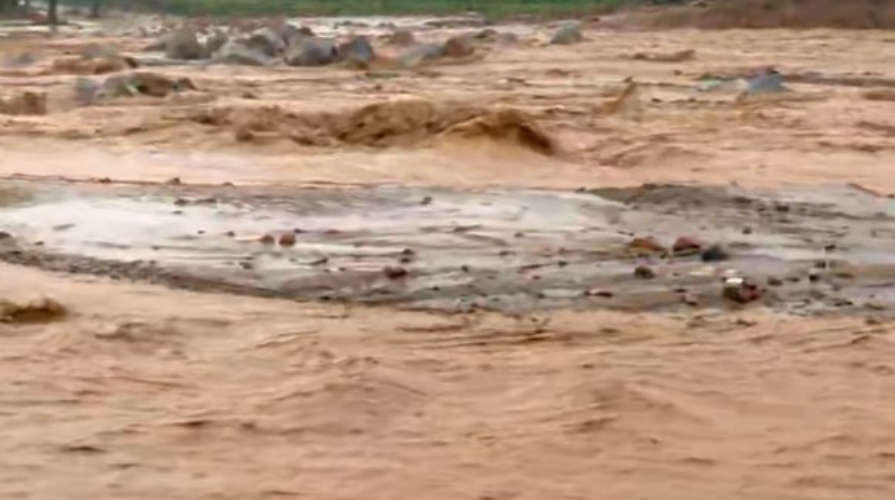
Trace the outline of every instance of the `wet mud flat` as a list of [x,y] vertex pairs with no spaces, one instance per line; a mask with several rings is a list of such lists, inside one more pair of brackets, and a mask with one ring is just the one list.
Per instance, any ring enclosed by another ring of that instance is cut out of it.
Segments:
[[[393,305],[404,308],[456,312],[483,309],[515,314],[556,308],[677,311],[740,308],[753,303],[802,314],[869,312],[880,315],[895,304],[895,201],[857,186],[792,187],[771,192],[749,191],[733,186],[646,185],[638,187],[567,191],[503,189],[463,190],[390,186],[308,188],[115,184],[5,180],[0,185],[0,258],[5,262],[67,272],[160,283],[177,288],[304,300]],[[731,279],[750,286],[749,297],[724,296]]]

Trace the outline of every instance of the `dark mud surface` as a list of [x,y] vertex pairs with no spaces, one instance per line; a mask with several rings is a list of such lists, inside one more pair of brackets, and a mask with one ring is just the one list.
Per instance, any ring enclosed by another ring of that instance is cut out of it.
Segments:
[[[661,185],[576,191],[498,190],[464,191],[399,187],[340,188],[267,188],[216,186],[88,184],[10,180],[0,183],[0,260],[59,271],[161,283],[178,288],[287,298],[375,304],[448,311],[484,309],[515,313],[556,308],[639,310],[727,309],[745,306],[723,295],[725,279],[744,280],[754,286],[754,293],[742,301],[797,313],[884,311],[895,304],[895,201],[855,186],[826,186],[751,193],[735,187],[701,187]],[[673,243],[682,236],[702,247],[674,252]],[[704,252],[716,244],[722,251]]]

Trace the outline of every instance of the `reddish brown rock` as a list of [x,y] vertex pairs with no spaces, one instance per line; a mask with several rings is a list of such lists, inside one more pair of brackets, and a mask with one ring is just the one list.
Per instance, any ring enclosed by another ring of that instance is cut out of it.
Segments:
[[383,272],[386,277],[390,279],[398,279],[406,277],[408,275],[408,271],[405,268],[397,266],[388,266],[383,268]]
[[628,245],[629,249],[636,253],[661,254],[667,253],[667,249],[663,246],[653,237],[639,237],[633,239]]
[[290,247],[295,245],[296,241],[295,233],[291,232],[287,232],[289,233],[284,233],[279,236],[278,242],[280,246],[286,247]]
[[701,251],[703,247],[702,243],[694,238],[685,236],[682,236],[677,239],[671,248],[675,254],[688,253],[695,253]]

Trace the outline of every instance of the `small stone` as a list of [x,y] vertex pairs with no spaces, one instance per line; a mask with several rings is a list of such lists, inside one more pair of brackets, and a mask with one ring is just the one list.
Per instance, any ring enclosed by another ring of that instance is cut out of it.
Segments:
[[816,270],[810,270],[809,273],[808,278],[810,282],[818,282],[820,279],[820,273]]
[[767,278],[767,282],[769,286],[778,287],[783,285],[783,281],[777,277],[771,276]]
[[164,183],[167,185],[181,185],[182,183],[181,179],[178,177],[174,177],[169,179]]
[[243,269],[249,270],[253,268],[254,266],[252,262],[246,261],[240,261],[239,264]]
[[742,234],[747,235],[748,235],[753,233],[753,229],[749,226],[747,226],[742,229]]
[[774,209],[778,212],[782,213],[786,213],[790,212],[790,207],[788,204],[782,203],[779,203],[775,204]]
[[176,200],[175,198],[174,204],[177,206],[184,206],[188,204],[188,202],[186,199],[182,198],[177,198]]
[[275,239],[273,235],[269,234],[263,234],[259,239],[260,242],[264,244],[273,244],[275,243]]
[[728,253],[719,245],[713,245],[702,252],[701,257],[702,261],[707,262],[714,262],[726,260],[730,257]]
[[385,276],[390,279],[398,279],[406,277],[408,275],[408,271],[405,268],[397,266],[387,266],[382,270]]
[[634,273],[634,277],[641,279],[652,279],[656,277],[655,271],[651,268],[644,265],[640,265],[635,268]]
[[593,289],[587,291],[586,295],[595,297],[608,298],[612,298],[614,295],[614,293],[610,291],[604,290]]
[[108,177],[104,177],[99,179],[96,181],[102,184],[108,184],[112,182],[110,178]]
[[763,290],[753,283],[747,280],[735,279],[727,282],[723,288],[722,295],[725,299],[741,304],[746,304],[758,300],[763,294]]
[[231,230],[232,231],[227,231],[225,234],[225,236],[230,237],[235,237],[235,232]]
[[469,273],[470,271],[470,269],[468,265],[462,265],[460,268],[461,271],[465,273]]
[[295,232],[288,232],[280,235],[278,242],[280,246],[285,247],[290,247],[295,245],[296,241]]
[[425,206],[429,205],[433,202],[433,198],[430,196],[425,196],[420,202],[421,205]]
[[702,248],[704,244],[693,238],[684,236],[677,239],[673,245],[672,249],[675,254],[689,254],[699,252]]

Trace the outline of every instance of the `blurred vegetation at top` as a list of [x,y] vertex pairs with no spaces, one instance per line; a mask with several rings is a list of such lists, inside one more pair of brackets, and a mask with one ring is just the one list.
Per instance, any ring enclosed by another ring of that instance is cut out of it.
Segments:
[[[596,14],[608,12],[624,5],[641,4],[664,4],[681,3],[681,0],[103,0],[107,7],[127,7],[165,12],[176,15],[199,16],[338,15],[399,15],[422,14],[455,14],[473,11],[486,16],[498,18],[520,15],[548,16]],[[89,5],[93,0],[62,0],[63,5]]]

